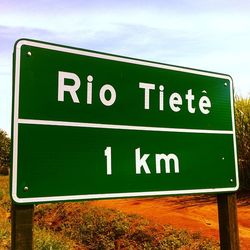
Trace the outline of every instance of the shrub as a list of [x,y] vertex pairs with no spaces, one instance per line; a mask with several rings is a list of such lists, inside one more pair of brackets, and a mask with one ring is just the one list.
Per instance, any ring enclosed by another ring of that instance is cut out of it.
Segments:
[[116,240],[121,239],[128,233],[129,227],[129,223],[127,220],[125,215],[116,211],[109,209],[102,209],[93,207],[91,208],[85,206],[86,210],[81,212],[81,216],[77,217],[73,217],[64,224],[64,230],[69,237],[82,243],[88,246],[89,249],[114,249]]
[[[53,204],[48,208],[44,210],[42,204],[36,214],[36,220],[39,226],[48,230],[56,232],[60,231],[60,234],[64,234],[66,238],[70,239],[79,245],[84,246],[88,249],[103,249],[139,250],[152,249],[150,250],[171,249],[219,249],[218,242],[207,240],[202,237],[198,233],[190,234],[183,230],[177,230],[170,226],[163,226],[151,223],[147,220],[137,215],[128,215],[115,210],[97,207],[92,207],[88,202],[80,204],[76,203]],[[45,216],[40,217],[41,213]]]
[[10,165],[10,147],[11,141],[6,132],[1,129],[0,130],[0,167],[9,167]]

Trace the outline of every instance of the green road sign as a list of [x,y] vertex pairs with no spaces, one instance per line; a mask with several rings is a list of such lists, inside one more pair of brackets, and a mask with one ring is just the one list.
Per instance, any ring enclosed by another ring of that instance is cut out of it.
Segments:
[[15,44],[14,60],[13,129],[12,133],[13,143],[12,198],[16,203],[32,203],[122,197],[221,192],[236,191],[239,185],[238,177],[234,117],[232,79],[227,75],[145,61],[29,40],[20,40]]

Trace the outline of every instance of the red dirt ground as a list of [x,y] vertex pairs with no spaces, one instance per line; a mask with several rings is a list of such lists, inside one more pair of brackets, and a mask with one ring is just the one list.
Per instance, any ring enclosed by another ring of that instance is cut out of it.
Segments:
[[[156,223],[163,224],[169,224],[177,228],[184,229],[193,232],[200,232],[202,236],[212,237],[218,240],[219,238],[219,234],[217,206],[216,200],[214,196],[179,196],[181,197],[144,198],[122,199],[110,200],[94,201],[90,203],[94,206],[97,206],[117,209],[123,212],[128,213],[138,214]],[[238,220],[240,240],[241,249],[246,250],[250,249],[250,201],[248,197],[238,201]]]

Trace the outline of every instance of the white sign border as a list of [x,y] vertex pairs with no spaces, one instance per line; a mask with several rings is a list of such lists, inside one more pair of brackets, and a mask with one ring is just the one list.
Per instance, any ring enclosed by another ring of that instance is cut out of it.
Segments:
[[[153,62],[143,61],[137,59],[127,58],[119,56],[104,54],[67,47],[46,43],[25,39],[21,39],[17,41],[15,48],[16,48],[15,68],[14,91],[14,108],[12,120],[13,124],[12,129],[13,142],[12,191],[12,199],[17,203],[33,203],[46,202],[67,201],[88,200],[95,199],[120,198],[171,195],[177,195],[205,193],[228,192],[236,191],[239,187],[239,180],[237,154],[235,128],[233,98],[233,81],[231,77],[227,75],[198,70],[167,65]],[[236,186],[227,188],[194,189],[190,190],[177,190],[145,192],[112,193],[104,194],[74,195],[43,197],[19,198],[17,195],[17,175],[18,167],[17,169],[18,149],[18,124],[33,124],[61,126],[69,126],[92,127],[114,129],[144,130],[168,132],[199,133],[224,134],[233,134],[235,165]],[[31,46],[68,53],[99,58],[116,61],[153,67],[189,73],[213,77],[225,79],[229,80],[230,86],[230,91],[232,122],[233,131],[209,130],[187,129],[164,128],[137,126],[118,125],[110,124],[78,123],[66,122],[19,119],[19,88],[21,52],[21,47],[24,45]]]

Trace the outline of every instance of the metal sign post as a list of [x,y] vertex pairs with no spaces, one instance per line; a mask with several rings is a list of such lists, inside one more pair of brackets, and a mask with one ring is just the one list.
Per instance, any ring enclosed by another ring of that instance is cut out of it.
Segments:
[[33,249],[33,221],[34,205],[20,205],[12,203],[11,214],[11,249],[14,250],[29,250]]
[[220,241],[220,245],[222,250],[240,250],[239,239],[238,223],[237,218],[237,202],[236,193],[227,193],[225,194],[217,194],[218,210],[219,223]]

